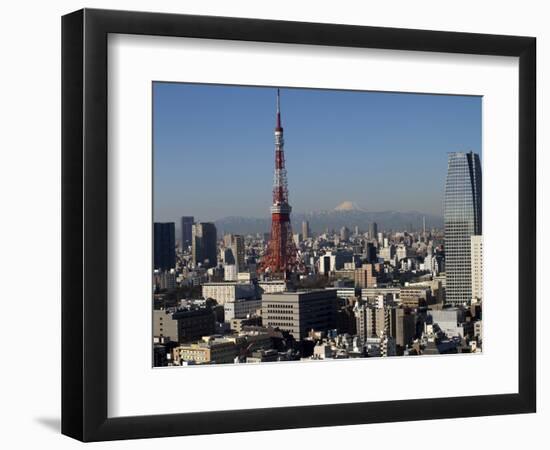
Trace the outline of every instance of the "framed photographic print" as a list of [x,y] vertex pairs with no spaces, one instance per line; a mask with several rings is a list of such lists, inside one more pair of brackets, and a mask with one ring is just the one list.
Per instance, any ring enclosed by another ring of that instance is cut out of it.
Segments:
[[62,433],[84,441],[123,439],[536,412],[535,284],[536,38],[309,23],[84,9],[62,17],[63,188]]

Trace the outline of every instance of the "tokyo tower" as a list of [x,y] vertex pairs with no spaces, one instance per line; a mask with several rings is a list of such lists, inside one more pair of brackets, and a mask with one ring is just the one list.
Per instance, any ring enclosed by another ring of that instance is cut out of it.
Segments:
[[289,203],[288,194],[287,178],[285,164],[283,129],[281,123],[280,100],[280,92],[277,88],[277,95],[276,126],[274,131],[275,141],[275,163],[273,193],[273,202],[271,208],[272,224],[270,240],[265,254],[260,263],[259,270],[274,278],[286,278],[291,273],[296,271],[300,265],[297,256],[297,249],[293,240],[290,219],[291,207]]

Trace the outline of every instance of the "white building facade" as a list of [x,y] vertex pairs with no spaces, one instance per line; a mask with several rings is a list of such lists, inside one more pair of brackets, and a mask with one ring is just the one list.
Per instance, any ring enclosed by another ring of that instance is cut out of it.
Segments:
[[204,298],[211,298],[216,300],[218,304],[224,304],[229,301],[244,298],[256,298],[256,293],[255,286],[251,283],[225,282],[221,282],[217,283],[206,283],[202,285],[202,294]]
[[224,303],[224,319],[226,323],[234,319],[243,319],[250,315],[254,314],[257,310],[261,309],[262,303],[262,299],[246,299],[242,298],[228,301]]
[[483,252],[482,235],[473,235],[471,238],[471,267],[472,289],[472,299],[479,301],[483,299]]

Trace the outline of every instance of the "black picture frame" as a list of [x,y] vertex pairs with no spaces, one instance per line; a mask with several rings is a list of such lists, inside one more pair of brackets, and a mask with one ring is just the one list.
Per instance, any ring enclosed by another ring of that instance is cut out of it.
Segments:
[[[219,17],[83,9],[62,17],[62,433],[83,441],[92,441],[342,425],[536,412],[536,405],[536,69],[536,39],[531,37],[462,33]],[[519,57],[519,235],[529,239],[519,239],[519,313],[517,325],[519,332],[519,393],[506,394],[307,406],[109,418],[107,414],[108,385],[107,380],[107,192],[107,37],[109,33],[183,37],[402,50],[512,56]]]

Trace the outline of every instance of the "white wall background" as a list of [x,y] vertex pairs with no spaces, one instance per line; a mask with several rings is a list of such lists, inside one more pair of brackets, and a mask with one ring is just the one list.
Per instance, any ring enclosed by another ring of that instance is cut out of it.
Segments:
[[[1,20],[0,149],[2,160],[0,171],[2,220],[0,224],[0,260],[2,313],[0,325],[2,358],[0,377],[0,442],[4,448],[72,448],[83,445],[59,434],[60,392],[60,16],[84,6],[88,7],[326,22],[536,36],[538,40],[538,79],[539,219],[538,268],[539,280],[550,264],[540,256],[550,249],[542,232],[549,219],[542,200],[549,197],[549,182],[542,181],[544,169],[550,169],[550,157],[541,151],[550,136],[545,124],[544,107],[550,105],[547,76],[550,69],[550,32],[545,1],[463,1],[452,4],[435,0],[378,2],[276,0],[269,2],[238,0],[215,0],[185,2],[129,0],[90,1],[22,2],[3,3]],[[548,351],[539,345],[539,412],[535,415],[508,416],[251,433],[95,444],[94,448],[150,448],[156,444],[168,449],[186,446],[233,449],[249,446],[268,449],[311,445],[325,448],[359,444],[367,447],[412,448],[423,446],[443,446],[449,450],[471,445],[481,448],[517,448],[530,445],[542,449],[547,441],[546,427],[550,417],[550,399],[548,386],[540,382],[550,374]],[[543,288],[539,281],[539,318],[550,315]],[[35,345],[18,348],[19,339],[26,340],[33,337]],[[539,319],[539,343],[542,337]]]

